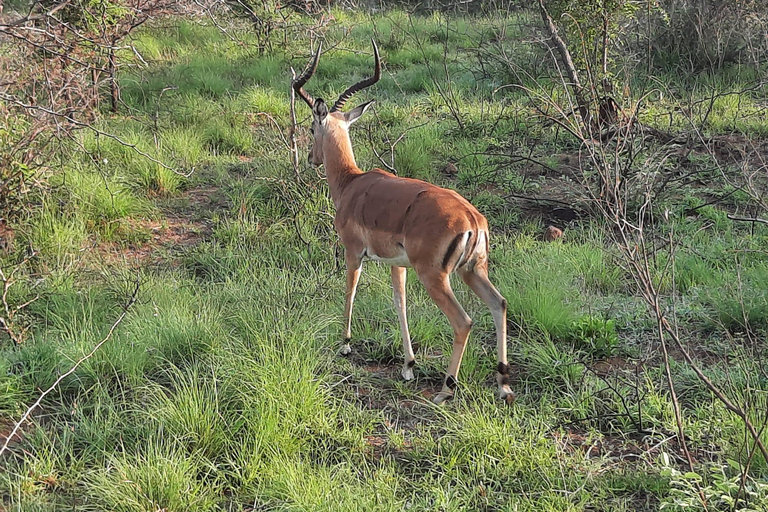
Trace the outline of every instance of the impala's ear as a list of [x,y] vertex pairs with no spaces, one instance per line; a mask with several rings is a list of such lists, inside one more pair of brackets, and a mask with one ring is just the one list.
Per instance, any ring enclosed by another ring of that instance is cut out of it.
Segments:
[[322,97],[315,100],[313,108],[313,114],[315,119],[318,123],[323,124],[329,112],[328,108]]
[[363,115],[368,108],[376,101],[371,99],[371,101],[364,103],[345,113],[344,116],[348,126],[355,122],[359,118]]

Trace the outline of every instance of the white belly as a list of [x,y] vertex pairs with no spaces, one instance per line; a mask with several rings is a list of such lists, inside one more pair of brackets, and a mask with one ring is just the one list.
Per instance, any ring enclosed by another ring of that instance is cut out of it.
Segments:
[[369,251],[366,251],[367,259],[374,261],[380,262],[391,266],[410,267],[411,265],[409,260],[404,250],[402,252],[393,257],[388,258],[384,258],[377,255],[373,254]]

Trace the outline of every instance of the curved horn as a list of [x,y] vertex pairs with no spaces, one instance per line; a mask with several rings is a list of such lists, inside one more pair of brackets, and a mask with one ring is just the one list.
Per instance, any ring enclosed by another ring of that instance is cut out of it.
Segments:
[[375,68],[374,75],[353,85],[344,92],[335,103],[329,112],[333,112],[341,109],[349,98],[357,92],[374,84],[380,79],[381,69],[380,58],[378,48],[373,38],[371,41],[373,45],[375,61]]
[[304,73],[296,79],[294,80],[292,85],[295,92],[307,103],[310,108],[314,107],[315,100],[302,88],[306,83],[314,74],[317,68],[322,48],[322,43],[320,43],[313,59]]

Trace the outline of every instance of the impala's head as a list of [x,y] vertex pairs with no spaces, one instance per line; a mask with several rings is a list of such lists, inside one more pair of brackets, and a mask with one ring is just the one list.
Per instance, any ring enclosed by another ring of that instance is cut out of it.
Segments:
[[350,125],[360,118],[365,111],[372,105],[374,101],[364,103],[347,112],[340,112],[344,105],[355,93],[376,83],[380,79],[381,70],[379,53],[375,41],[372,40],[375,60],[375,68],[374,75],[353,85],[344,91],[330,109],[322,98],[314,99],[305,91],[303,87],[316,71],[321,51],[320,46],[306,71],[293,82],[293,87],[296,92],[312,110],[313,118],[311,130],[313,138],[313,144],[310,150],[308,160],[312,165],[321,165],[323,161],[323,147],[324,139],[340,129],[346,133]]

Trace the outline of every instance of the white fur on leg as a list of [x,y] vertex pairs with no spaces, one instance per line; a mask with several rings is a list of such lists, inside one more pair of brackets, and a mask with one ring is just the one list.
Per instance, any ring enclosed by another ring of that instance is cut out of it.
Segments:
[[499,398],[509,404],[513,403],[517,398],[515,393],[510,389],[509,385],[499,385]]
[[340,350],[340,354],[345,356],[351,353],[352,349],[350,343],[346,342],[348,343],[343,344]]
[[410,381],[414,379],[414,373],[412,367],[404,366],[401,372],[402,376],[405,381]]
[[443,390],[435,395],[432,400],[435,404],[439,405],[446,401],[454,398],[454,393],[451,391],[447,391]]
[[438,405],[442,403],[447,400],[454,398],[454,394],[458,384],[455,376],[448,373],[446,377],[444,384],[440,392],[433,397],[433,402]]

